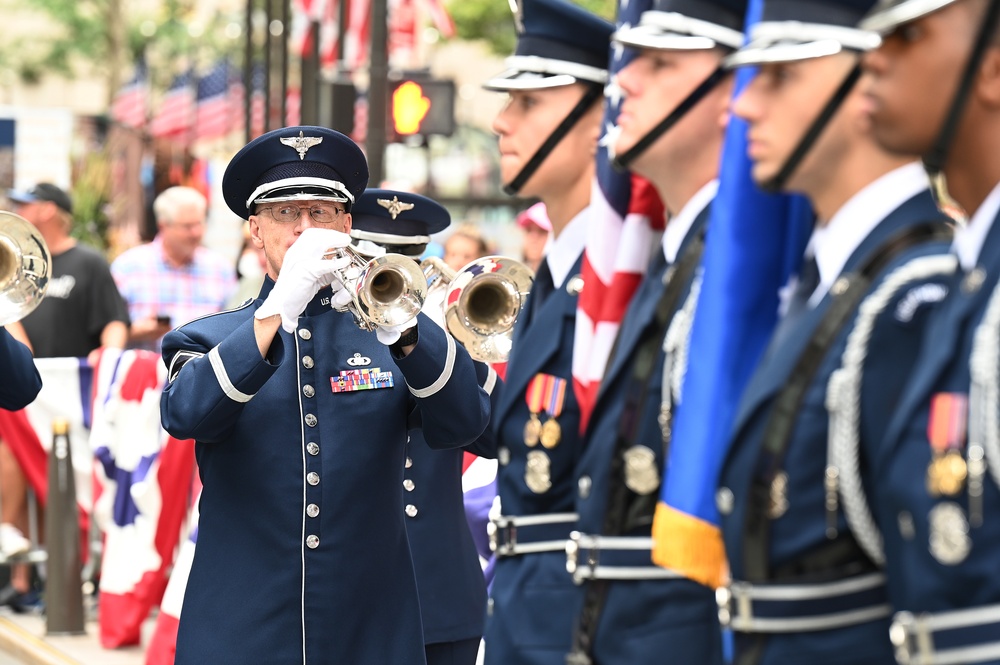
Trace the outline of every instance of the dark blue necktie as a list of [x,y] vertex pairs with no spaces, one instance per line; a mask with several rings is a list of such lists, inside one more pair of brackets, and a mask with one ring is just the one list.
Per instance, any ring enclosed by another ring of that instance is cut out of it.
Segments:
[[550,268],[547,260],[543,260],[538,270],[535,275],[530,297],[531,299],[531,321],[535,320],[545,302],[554,290],[554,283]]
[[809,301],[819,284],[819,274],[818,265],[814,256],[806,257],[799,273],[797,282],[792,293],[786,313],[777,326],[770,345],[770,350],[781,348],[788,337],[800,324],[803,318],[810,310]]

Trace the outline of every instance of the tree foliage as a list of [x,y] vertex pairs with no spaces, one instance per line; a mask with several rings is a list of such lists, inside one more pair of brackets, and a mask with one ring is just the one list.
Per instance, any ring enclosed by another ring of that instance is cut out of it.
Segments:
[[[458,35],[461,39],[485,41],[493,52],[499,55],[508,55],[514,51],[516,36],[510,6],[503,0],[451,0],[448,9],[456,25]],[[574,0],[574,3],[610,20],[615,17],[616,0]]]

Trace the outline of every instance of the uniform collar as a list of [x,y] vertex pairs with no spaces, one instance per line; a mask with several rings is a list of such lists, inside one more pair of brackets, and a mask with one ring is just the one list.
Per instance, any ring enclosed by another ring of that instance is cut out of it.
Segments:
[[1000,210],[1000,183],[998,183],[975,212],[967,223],[959,226],[956,231],[952,247],[953,252],[957,255],[963,271],[971,271],[977,264],[987,236]]
[[697,218],[716,196],[719,186],[719,181],[714,179],[704,185],[682,208],[679,213],[668,220],[662,238],[662,249],[666,260],[669,265],[674,263],[685,238]]
[[566,225],[558,236],[552,240],[545,258],[548,264],[552,277],[555,289],[561,288],[585,247],[588,223],[591,207],[587,206]]
[[805,255],[815,255],[819,272],[819,284],[809,301],[813,307],[823,298],[840,275],[851,256],[878,224],[904,203],[929,187],[927,177],[921,163],[913,162],[888,172],[859,191],[838,210],[826,225],[817,227],[813,233]]

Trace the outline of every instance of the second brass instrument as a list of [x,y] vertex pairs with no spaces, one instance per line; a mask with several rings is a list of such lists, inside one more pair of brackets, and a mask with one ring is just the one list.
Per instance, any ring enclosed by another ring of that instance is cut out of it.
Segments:
[[488,363],[505,362],[510,352],[513,331],[518,315],[525,303],[533,281],[533,272],[524,264],[509,257],[488,256],[471,262],[458,271],[453,270],[439,258],[429,256],[420,265],[431,289],[445,288],[443,311],[446,328],[458,342],[462,344],[473,359]]

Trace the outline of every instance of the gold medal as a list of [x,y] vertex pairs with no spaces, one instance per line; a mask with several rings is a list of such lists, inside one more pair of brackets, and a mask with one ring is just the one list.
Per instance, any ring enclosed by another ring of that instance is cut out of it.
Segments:
[[524,427],[524,442],[527,447],[531,448],[536,446],[539,442],[543,427],[537,413],[531,413],[530,417]]
[[561,428],[558,422],[553,417],[544,423],[541,427],[541,434],[540,439],[542,446],[548,449],[556,448],[561,440]]
[[658,489],[660,485],[660,477],[655,454],[648,446],[634,445],[624,452],[623,457],[625,464],[625,484],[633,492],[639,495],[649,495]]
[[968,473],[966,460],[956,450],[951,450],[942,455],[935,455],[928,468],[927,479],[928,492],[933,496],[955,496],[960,493],[965,484]]
[[525,482],[528,488],[533,492],[537,494],[542,494],[548,491],[552,487],[551,476],[551,462],[547,455],[542,451],[535,450],[528,453],[526,461],[525,472]]

